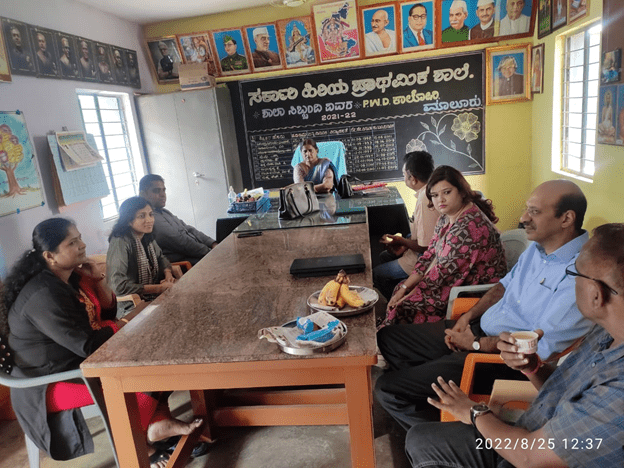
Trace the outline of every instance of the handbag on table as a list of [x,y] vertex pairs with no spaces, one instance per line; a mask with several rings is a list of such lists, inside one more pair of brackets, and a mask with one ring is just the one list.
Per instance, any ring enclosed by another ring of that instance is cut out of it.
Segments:
[[358,182],[362,182],[357,177],[347,174],[345,174],[340,177],[340,179],[336,188],[339,195],[342,199],[349,198],[353,196],[354,192],[351,185],[351,181]]
[[304,216],[313,212],[319,211],[319,204],[318,199],[314,191],[314,184],[311,182],[304,182],[300,183],[296,183],[280,189],[280,193],[278,214],[278,218],[283,219],[292,219]]

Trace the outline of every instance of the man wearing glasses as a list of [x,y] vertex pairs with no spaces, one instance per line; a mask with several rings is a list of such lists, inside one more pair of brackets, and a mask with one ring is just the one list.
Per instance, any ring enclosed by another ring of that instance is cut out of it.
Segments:
[[432,31],[425,29],[427,22],[427,7],[423,4],[415,4],[409,9],[408,26],[404,29],[403,40],[403,48],[417,47],[425,45],[429,45],[433,43]]
[[566,273],[566,268],[573,264],[588,236],[582,225],[587,205],[585,197],[579,187],[571,181],[555,180],[543,183],[534,190],[527,201],[525,211],[520,219],[531,243],[512,270],[468,311],[455,322],[451,321],[386,327],[378,332],[378,346],[391,369],[377,380],[376,394],[382,405],[407,430],[416,423],[439,418],[438,412],[427,403],[426,397],[437,397],[430,386],[440,375],[446,380],[460,382],[465,358],[470,351],[496,353],[499,334],[503,332],[540,329],[545,333],[539,343],[537,353],[544,362],[551,356],[564,350],[590,329],[591,323],[581,315],[576,305],[574,293],[574,279]]
[[508,366],[525,374],[539,393],[531,405],[515,424],[508,424],[493,414],[487,406],[472,401],[453,383],[438,379],[433,386],[438,397],[429,402],[439,409],[450,411],[460,422],[417,424],[409,431],[406,438],[406,451],[413,467],[443,466],[485,468],[520,466],[565,467],[620,467],[624,458],[624,413],[621,408],[624,397],[624,271],[622,264],[624,257],[624,223],[603,224],[595,229],[592,237],[583,247],[575,263],[566,270],[567,275],[575,277],[576,302],[583,316],[595,325],[576,350],[558,367],[542,363],[538,354],[521,354],[516,347],[515,339],[508,333],[501,333],[497,347]]

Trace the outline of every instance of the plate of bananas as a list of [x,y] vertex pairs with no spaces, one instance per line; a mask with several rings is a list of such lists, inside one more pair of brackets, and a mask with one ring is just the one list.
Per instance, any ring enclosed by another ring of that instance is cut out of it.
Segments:
[[344,270],[340,270],[337,276],[326,284],[322,290],[314,292],[307,300],[307,305],[312,312],[321,311],[325,311],[336,317],[345,317],[360,314],[371,310],[380,297],[375,290],[362,286],[351,285],[349,278]]

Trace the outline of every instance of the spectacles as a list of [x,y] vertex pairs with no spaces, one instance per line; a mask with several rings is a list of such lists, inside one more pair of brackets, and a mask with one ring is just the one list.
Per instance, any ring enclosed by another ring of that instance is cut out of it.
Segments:
[[583,274],[579,273],[576,267],[576,263],[572,266],[566,268],[565,273],[573,277],[581,277],[587,279],[592,280],[604,287],[614,295],[618,295],[618,292],[612,288],[603,281],[599,279],[593,278]]
[[427,19],[427,15],[425,14],[421,15],[411,15],[411,16],[414,20],[418,20],[418,19],[422,20],[426,20]]

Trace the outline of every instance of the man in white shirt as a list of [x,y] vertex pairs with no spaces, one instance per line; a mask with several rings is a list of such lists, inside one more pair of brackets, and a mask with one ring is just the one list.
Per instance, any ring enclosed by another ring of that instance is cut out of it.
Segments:
[[372,15],[371,23],[372,31],[365,34],[365,40],[366,52],[370,54],[396,52],[396,34],[394,30],[386,29],[389,23],[388,14],[386,10],[380,9]]
[[439,216],[438,212],[428,207],[429,202],[425,194],[427,182],[434,168],[433,157],[425,151],[413,151],[405,155],[403,170],[405,184],[414,191],[417,199],[413,217],[410,223],[411,231],[411,238],[405,238],[385,233],[380,242],[388,244],[389,251],[383,252],[380,258],[383,263],[373,268],[373,279],[374,285],[386,298],[390,298],[396,285],[410,275],[419,255],[427,249]]
[[530,23],[530,17],[521,13],[525,5],[525,0],[507,0],[506,7],[507,14],[500,22],[500,36],[525,33],[529,31]]

